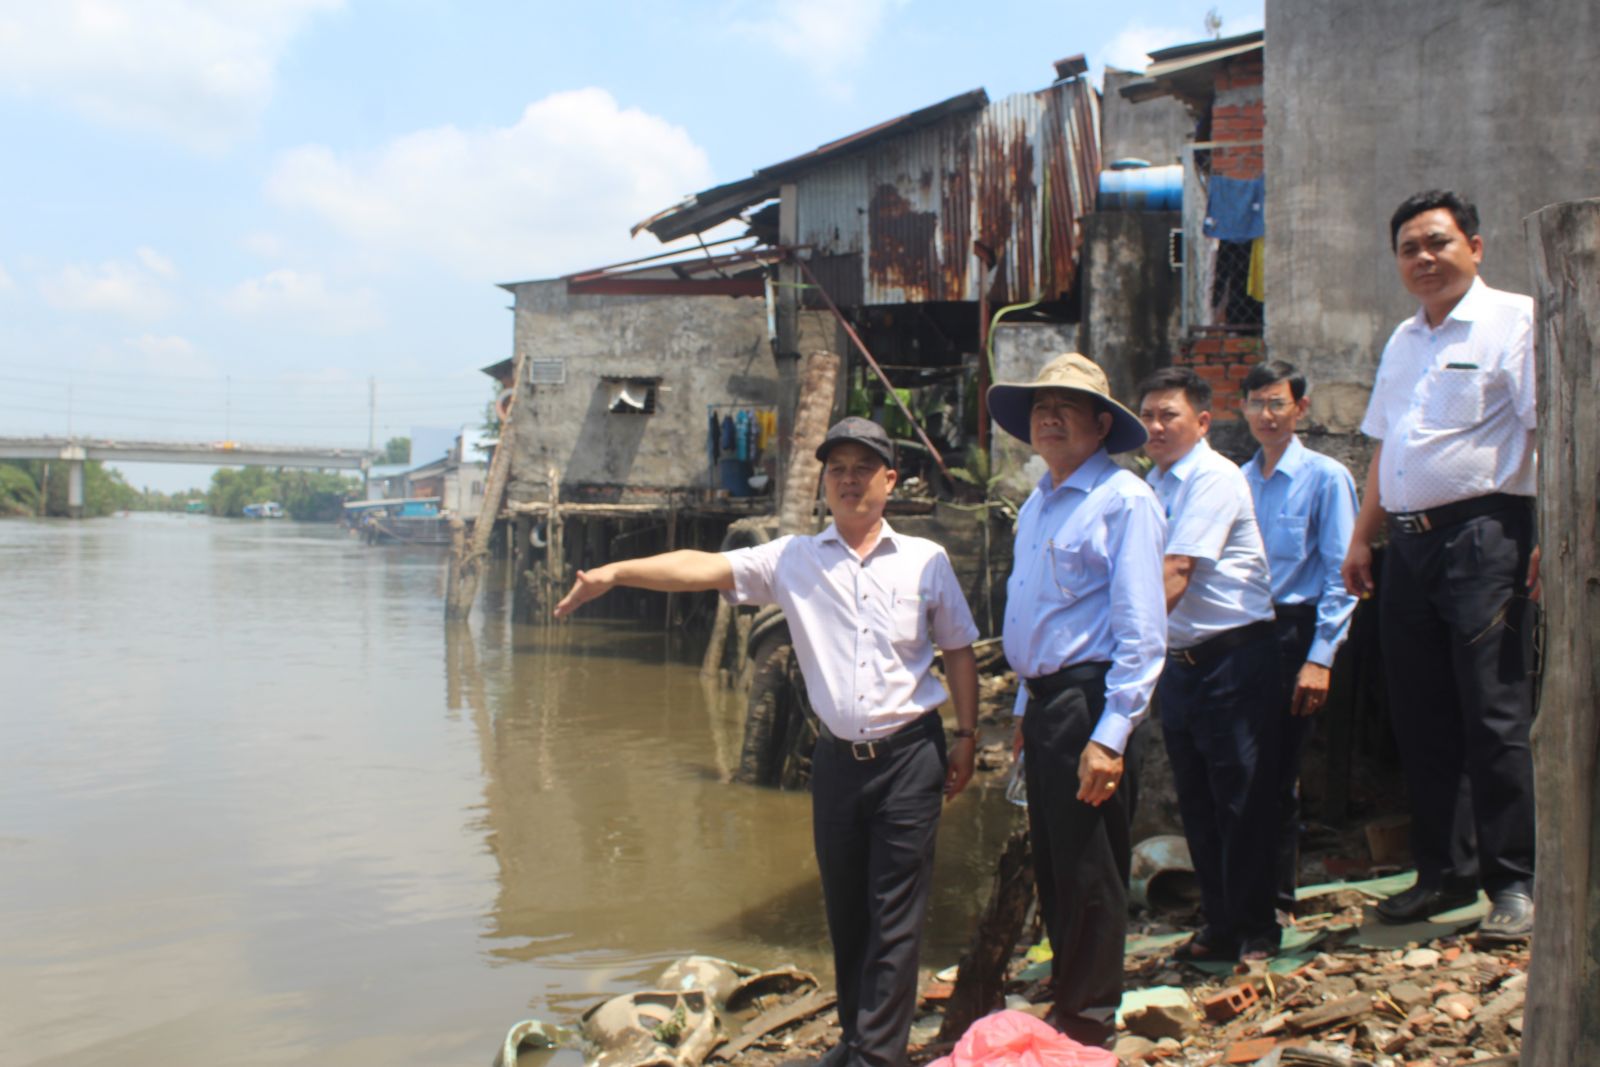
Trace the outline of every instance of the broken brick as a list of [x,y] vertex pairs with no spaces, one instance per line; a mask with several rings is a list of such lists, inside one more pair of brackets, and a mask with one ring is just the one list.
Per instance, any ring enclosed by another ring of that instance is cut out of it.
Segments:
[[1259,1003],[1259,995],[1253,985],[1241,984],[1227,987],[1202,1001],[1202,1008],[1207,1018],[1217,1023],[1226,1022],[1242,1014]]

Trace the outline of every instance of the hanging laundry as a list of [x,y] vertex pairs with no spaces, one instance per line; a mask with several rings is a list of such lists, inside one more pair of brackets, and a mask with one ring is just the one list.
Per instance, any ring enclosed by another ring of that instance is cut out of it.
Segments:
[[1264,236],[1264,178],[1237,179],[1214,175],[1210,180],[1207,209],[1203,230],[1205,236],[1222,240],[1245,242]]
[[708,453],[713,464],[720,456],[720,429],[715,412],[708,412]]
[[735,439],[736,435],[734,421],[732,415],[724,415],[721,423],[720,446],[721,453],[726,454],[732,453],[735,447]]
[[749,425],[750,413],[745,410],[740,410],[735,417],[736,434],[735,439],[735,450],[736,458],[742,461],[749,459]]
[[1264,238],[1258,237],[1251,242],[1251,248],[1246,291],[1249,296],[1260,303],[1265,301],[1264,281]]

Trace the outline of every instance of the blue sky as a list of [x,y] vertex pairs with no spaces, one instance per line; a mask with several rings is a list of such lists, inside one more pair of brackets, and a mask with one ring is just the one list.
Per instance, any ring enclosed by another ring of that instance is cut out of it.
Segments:
[[[362,445],[368,435],[369,379],[376,379],[376,439],[476,420],[490,388],[476,369],[510,355],[509,297],[495,283],[549,276],[659,251],[653,237],[629,238],[629,225],[687,194],[956,93],[983,86],[993,98],[1049,84],[1053,59],[1083,51],[1094,66],[1142,67],[1146,50],[1205,37],[1205,13],[1215,6],[1225,35],[1261,28],[1263,1],[1095,3],[914,0],[662,0],[653,3],[388,0],[0,0],[0,119],[9,150],[0,174],[0,436],[69,432],[114,437]],[[205,483],[208,468],[138,465],[127,469],[132,482],[166,490]]]

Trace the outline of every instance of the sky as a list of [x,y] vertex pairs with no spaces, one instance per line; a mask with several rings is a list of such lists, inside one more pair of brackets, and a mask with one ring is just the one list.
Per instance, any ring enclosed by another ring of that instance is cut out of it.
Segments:
[[[994,99],[1050,84],[1054,59],[1084,52],[1097,80],[1105,65],[1142,70],[1147,50],[1206,38],[1206,12],[1216,10],[1224,36],[1262,28],[1262,0],[1075,2],[903,0],[653,0],[562,3],[528,0],[0,0],[0,125],[7,148],[0,172],[0,437],[47,434],[155,440],[366,446],[420,427],[478,423],[494,388],[478,369],[511,356],[510,296],[496,284],[563,274],[661,251],[653,236],[629,237],[631,225],[690,194],[898,115],[980,86]],[[130,463],[129,482],[168,492],[208,482],[211,468]]]

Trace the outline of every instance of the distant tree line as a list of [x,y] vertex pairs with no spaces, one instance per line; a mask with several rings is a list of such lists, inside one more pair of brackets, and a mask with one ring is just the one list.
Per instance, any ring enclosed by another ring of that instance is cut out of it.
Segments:
[[[286,469],[249,468],[216,470],[209,490],[193,489],[170,494],[129,486],[120,471],[107,469],[100,461],[84,462],[84,516],[104,516],[119,511],[186,511],[191,501],[202,501],[209,515],[242,518],[244,505],[274,501],[280,504],[291,518],[310,521],[335,521],[341,516],[344,501],[359,494],[360,480],[334,473]],[[69,465],[61,461],[0,460],[0,517],[35,516],[66,517]]]
[[208,512],[214,516],[241,517],[245,505],[273,501],[279,503],[291,518],[308,521],[335,521],[341,516],[344,502],[358,494],[361,483],[356,478],[328,472],[251,467],[247,468],[221,468],[213,474],[212,483],[205,496]]

